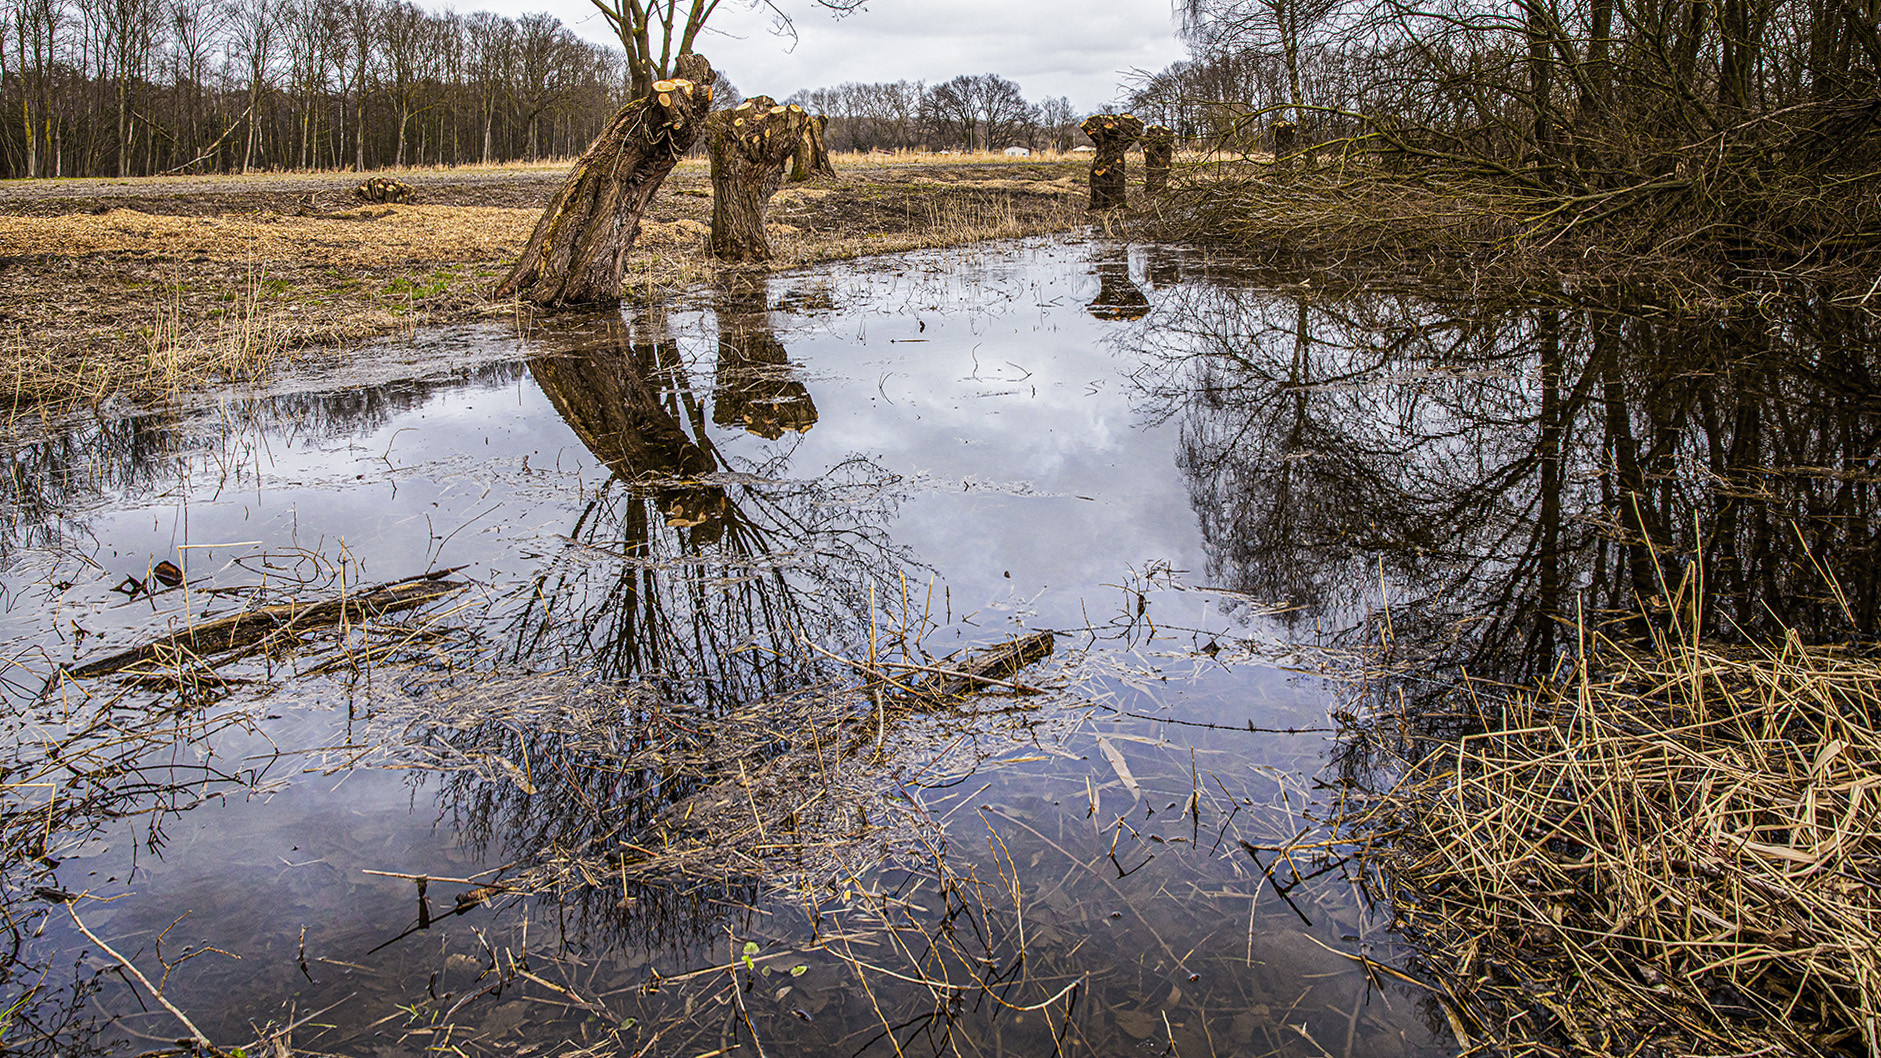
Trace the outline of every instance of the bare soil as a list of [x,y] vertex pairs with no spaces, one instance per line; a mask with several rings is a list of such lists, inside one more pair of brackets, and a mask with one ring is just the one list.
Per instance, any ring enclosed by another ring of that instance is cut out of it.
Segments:
[[[307,354],[402,329],[511,314],[517,305],[488,297],[568,171],[561,164],[396,172],[416,192],[411,205],[363,205],[351,193],[361,178],[347,173],[0,182],[0,377],[14,405],[141,395],[264,375]],[[1082,160],[1015,161],[965,157],[912,160],[838,157],[838,179],[788,186],[774,198],[768,219],[775,268],[1070,228],[1085,222]],[[709,278],[719,267],[703,250],[711,207],[709,174],[701,160],[678,167],[654,202],[627,270],[628,296],[657,296]]]

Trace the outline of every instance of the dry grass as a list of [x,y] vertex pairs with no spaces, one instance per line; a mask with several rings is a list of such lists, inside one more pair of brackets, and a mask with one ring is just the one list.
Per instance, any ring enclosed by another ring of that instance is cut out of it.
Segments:
[[[419,204],[358,207],[349,200],[350,176],[290,174],[113,181],[40,181],[0,190],[0,364],[14,411],[95,402],[114,395],[143,397],[277,372],[301,350],[331,349],[373,335],[436,323],[508,315],[516,306],[488,299],[488,291],[522,247],[565,166],[411,170]],[[1069,229],[1085,221],[1077,163],[986,156],[909,156],[839,158],[839,179],[785,188],[772,203],[770,230],[776,268]],[[711,207],[707,166],[690,160],[676,170],[650,212],[626,269],[626,294],[657,298],[712,277],[721,267],[703,251]]]
[[1329,147],[1317,163],[1296,158],[1289,168],[1255,157],[1179,164],[1171,193],[1135,219],[1137,234],[1163,240],[1226,243],[1248,253],[1313,267],[1414,275],[1422,281],[1511,284],[1628,282],[1652,287],[1673,301],[1708,302],[1728,297],[1747,269],[1755,275],[1781,274],[1860,294],[1873,280],[1876,246],[1865,196],[1842,190],[1833,203],[1818,187],[1778,181],[1733,193],[1698,194],[1681,181],[1671,198],[1613,192],[1575,195],[1483,171],[1439,168],[1394,170],[1367,153],[1342,155]]
[[[1465,706],[1488,729],[1408,763],[1401,784],[1341,820],[1380,873],[1408,936],[1418,945],[1461,1045],[1511,1054],[1881,1054],[1881,883],[1881,660],[1795,641],[1732,650],[1695,642],[1675,629],[1643,652],[1584,632],[1583,659],[1558,685],[1492,698],[1479,686],[1467,688]],[[1414,730],[1420,718],[1398,715],[1384,726]]]
[[52,217],[0,217],[0,241],[20,255],[81,255],[110,254],[149,259],[199,259],[243,264],[315,256],[333,268],[348,269],[422,261],[453,261],[499,257],[519,251],[540,211],[517,209],[415,205],[366,207],[318,217],[269,214],[200,217],[155,215],[118,208],[100,215],[81,214]]

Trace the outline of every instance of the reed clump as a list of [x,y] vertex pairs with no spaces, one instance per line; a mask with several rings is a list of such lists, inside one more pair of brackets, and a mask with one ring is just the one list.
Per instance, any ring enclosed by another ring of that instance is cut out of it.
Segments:
[[1142,218],[1150,235],[1174,241],[1232,244],[1253,251],[1291,253],[1305,251],[1416,263],[1417,256],[1463,254],[1513,237],[1521,230],[1522,200],[1483,181],[1468,178],[1396,180],[1366,164],[1287,169],[1251,162],[1182,166],[1182,179],[1163,197],[1149,202]]
[[1642,650],[1584,631],[1579,661],[1555,684],[1506,694],[1475,684],[1457,692],[1481,731],[1459,738],[1401,739],[1418,728],[1417,715],[1388,716],[1370,731],[1398,736],[1399,779],[1390,789],[1352,802],[1339,820],[1390,897],[1461,1046],[1513,1054],[1881,1054],[1881,757],[1881,658],[1789,639],[1759,646],[1728,648],[1669,633]]

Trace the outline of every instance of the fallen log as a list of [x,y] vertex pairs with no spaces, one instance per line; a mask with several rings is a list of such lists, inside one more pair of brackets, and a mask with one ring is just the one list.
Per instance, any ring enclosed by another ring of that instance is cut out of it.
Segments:
[[467,583],[443,579],[462,566],[384,583],[338,598],[312,603],[297,600],[253,609],[205,621],[162,638],[65,670],[67,676],[85,678],[111,675],[152,662],[168,665],[185,658],[214,655],[252,644],[270,635],[297,634],[348,621],[362,620],[411,609],[467,587]]
[[985,687],[1013,687],[1011,679],[1028,666],[1050,655],[1055,645],[1053,634],[1047,631],[1034,633],[966,653],[964,657],[951,656],[933,667],[935,671],[915,686],[921,696],[954,697]]

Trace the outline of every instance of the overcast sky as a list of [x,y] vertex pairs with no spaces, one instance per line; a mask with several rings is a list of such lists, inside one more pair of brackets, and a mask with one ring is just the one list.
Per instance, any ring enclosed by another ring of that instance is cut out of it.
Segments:
[[[831,86],[845,81],[946,80],[958,74],[996,73],[1018,83],[1030,101],[1065,95],[1081,113],[1092,113],[1117,96],[1123,72],[1133,68],[1156,71],[1187,55],[1174,35],[1171,0],[870,0],[867,8],[837,20],[807,0],[782,0],[781,6],[796,13],[797,46],[769,32],[769,18],[740,0],[726,0],[696,47],[746,95],[767,94],[782,99],[798,89]],[[450,5],[463,12],[484,9],[512,15],[546,9],[587,39],[619,44],[588,0],[456,0]]]

